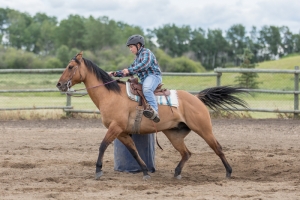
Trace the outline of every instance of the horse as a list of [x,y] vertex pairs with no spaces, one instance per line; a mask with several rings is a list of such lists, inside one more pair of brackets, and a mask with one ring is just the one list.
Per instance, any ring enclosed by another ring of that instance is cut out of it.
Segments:
[[[101,113],[102,121],[103,125],[107,128],[107,132],[100,145],[98,157],[96,164],[96,170],[95,179],[98,180],[103,174],[102,168],[103,166],[103,158],[105,151],[109,145],[117,138],[125,145],[140,166],[143,173],[143,179],[146,180],[151,178],[148,173],[147,166],[141,158],[130,135],[131,134],[136,115],[136,109],[138,102],[129,99],[127,95],[124,81],[112,78],[109,74],[100,68],[93,62],[83,57],[83,52],[80,52],[73,58],[70,61],[63,72],[56,86],[61,92],[68,92],[73,85],[83,82],[88,94]],[[204,89],[195,95],[183,90],[177,90],[177,93],[179,106],[170,110],[169,106],[159,105],[159,115],[161,119],[159,123],[155,124],[149,119],[143,116],[140,126],[140,134],[149,134],[155,132],[163,132],[173,146],[181,155],[181,159],[175,169],[174,177],[180,180],[182,170],[185,164],[191,156],[191,153],[185,145],[184,138],[192,131],[201,136],[221,160],[226,170],[226,177],[230,179],[232,169],[223,152],[222,147],[215,137],[212,131],[212,126],[209,108],[213,110],[220,110],[224,108],[237,108],[238,106],[247,107],[247,103],[235,95],[246,92],[239,87],[223,86]]]

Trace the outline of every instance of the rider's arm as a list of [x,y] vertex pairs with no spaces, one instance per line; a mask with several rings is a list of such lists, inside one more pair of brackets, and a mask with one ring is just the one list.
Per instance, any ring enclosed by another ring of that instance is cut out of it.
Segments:
[[[131,65],[132,66],[128,68],[130,76],[131,75],[133,75],[138,73],[138,72],[146,69],[149,68],[149,67],[151,63],[151,58],[150,51],[144,51],[141,56],[142,56],[142,58],[141,62],[136,62],[136,61]],[[137,59],[139,59],[138,57]]]

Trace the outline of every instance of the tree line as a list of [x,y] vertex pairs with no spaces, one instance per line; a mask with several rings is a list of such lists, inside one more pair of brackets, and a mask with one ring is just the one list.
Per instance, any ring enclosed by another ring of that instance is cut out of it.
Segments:
[[260,29],[254,26],[248,33],[243,24],[235,24],[224,32],[220,29],[212,29],[192,28],[188,25],[180,26],[173,24],[166,24],[160,27],[144,31],[141,27],[110,19],[105,16],[96,18],[92,16],[86,18],[79,15],[70,15],[65,19],[58,21],[56,17],[48,16],[43,13],[36,13],[34,16],[8,8],[0,8],[0,34],[1,42],[0,53],[1,59],[0,68],[21,68],[64,67],[75,54],[83,50],[86,57],[94,61],[105,70],[113,70],[127,67],[133,59],[125,45],[127,38],[133,34],[140,34],[145,36],[147,47],[154,51],[164,71],[180,71],[197,72],[205,70],[210,70],[216,67],[238,66],[242,64],[240,57],[246,48],[252,52],[251,62],[259,62],[300,52],[300,34],[293,34],[288,27],[264,26]]

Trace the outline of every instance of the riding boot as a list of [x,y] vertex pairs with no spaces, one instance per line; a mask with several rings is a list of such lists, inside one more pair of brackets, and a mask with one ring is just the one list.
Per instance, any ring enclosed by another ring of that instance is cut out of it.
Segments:
[[147,118],[149,118],[155,122],[156,123],[158,123],[160,120],[158,113],[150,106],[148,108],[143,111],[143,115]]

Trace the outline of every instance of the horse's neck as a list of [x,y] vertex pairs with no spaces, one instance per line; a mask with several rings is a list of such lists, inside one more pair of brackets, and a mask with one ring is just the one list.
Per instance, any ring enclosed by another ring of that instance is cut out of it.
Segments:
[[94,103],[98,108],[100,111],[103,110],[103,107],[108,107],[114,100],[119,99],[114,96],[118,94],[116,93],[108,90],[105,86],[102,81],[100,81],[95,77],[89,77],[84,83],[88,93],[90,97]]
[[95,78],[88,78],[87,81],[84,82],[85,86],[90,97],[96,106],[100,109],[101,105],[103,105],[103,102],[106,101],[106,98],[109,97],[109,92],[103,84],[104,83],[100,81]]

